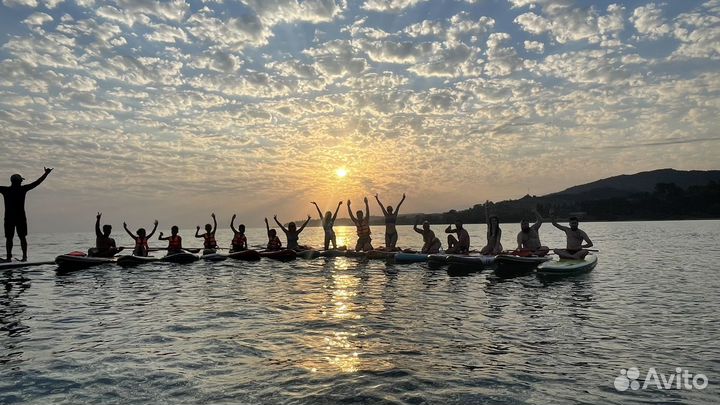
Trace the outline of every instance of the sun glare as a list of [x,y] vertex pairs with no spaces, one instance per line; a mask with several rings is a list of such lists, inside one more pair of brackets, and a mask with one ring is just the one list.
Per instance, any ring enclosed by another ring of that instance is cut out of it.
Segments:
[[347,170],[344,168],[338,168],[336,171],[336,173],[337,177],[342,178],[347,176]]

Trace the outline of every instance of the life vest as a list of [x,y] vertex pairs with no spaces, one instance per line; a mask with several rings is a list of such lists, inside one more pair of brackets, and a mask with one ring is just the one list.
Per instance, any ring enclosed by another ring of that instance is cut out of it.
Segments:
[[267,249],[270,250],[277,250],[281,249],[282,245],[282,244],[280,240],[276,235],[274,238],[270,239],[267,245]]
[[204,241],[204,248],[209,249],[213,249],[217,247],[217,244],[215,238],[214,233],[205,233],[207,234],[203,235]]
[[168,250],[174,251],[178,251],[182,249],[182,238],[178,235],[176,236],[170,236],[168,240]]
[[138,252],[144,252],[146,255],[149,250],[148,241],[147,237],[140,237],[138,236],[135,240],[135,251]]
[[357,233],[358,237],[369,237],[371,233],[370,227],[368,219],[364,219],[361,221],[356,225],[357,229]]
[[233,247],[242,248],[246,245],[247,241],[246,236],[243,234],[237,233],[234,237],[231,243]]

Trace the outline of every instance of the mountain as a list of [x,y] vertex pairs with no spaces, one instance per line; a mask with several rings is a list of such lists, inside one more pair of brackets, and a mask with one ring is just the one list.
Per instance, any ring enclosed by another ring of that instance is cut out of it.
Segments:
[[686,189],[692,186],[701,186],[706,184],[711,181],[720,182],[720,170],[704,171],[682,171],[671,169],[658,169],[660,170],[647,171],[629,175],[621,175],[599,180],[589,183],[568,188],[562,191],[547,196],[553,196],[575,194],[582,194],[590,192],[615,196],[619,194],[623,194],[654,191],[656,184],[661,183],[673,183],[682,189]]

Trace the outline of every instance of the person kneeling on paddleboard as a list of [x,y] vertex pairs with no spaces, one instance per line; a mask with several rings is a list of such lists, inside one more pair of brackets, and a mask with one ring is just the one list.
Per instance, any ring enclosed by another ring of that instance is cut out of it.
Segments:
[[112,257],[123,249],[122,247],[118,248],[114,239],[110,237],[112,226],[108,224],[102,226],[102,232],[100,228],[100,221],[102,214],[98,211],[96,218],[95,228],[96,238],[96,247],[88,250],[88,256],[95,257],[105,257],[107,258]]
[[557,223],[554,213],[552,215],[552,224],[557,228],[565,232],[567,239],[566,249],[554,249],[554,252],[562,259],[568,259],[581,260],[585,258],[589,252],[587,248],[593,247],[593,243],[585,232],[579,229],[579,221],[577,217],[570,217],[569,222],[569,227],[563,226]]
[[213,225],[209,224],[205,224],[205,233],[201,235],[199,234],[200,226],[197,226],[195,236],[197,238],[204,238],[203,248],[204,246],[203,254],[210,254],[215,253],[217,248],[218,248],[215,237],[215,233],[217,228],[217,223],[216,218],[214,213],[212,213],[211,216],[213,220]]
[[337,249],[336,235],[333,229],[334,223],[341,205],[342,205],[342,201],[339,202],[334,214],[331,213],[331,211],[327,211],[323,217],[323,215],[317,203],[313,201],[314,202],[310,202],[315,206],[320,217],[321,222],[324,232],[324,250],[328,250],[330,243],[332,243],[333,249]]
[[270,229],[269,226],[268,220],[269,219],[265,218],[265,222],[268,236],[268,242],[266,250],[271,251],[277,251],[282,249],[282,244],[281,240],[277,237],[277,233],[275,229]]
[[365,213],[359,209],[356,213],[357,217],[353,215],[351,207],[351,200],[347,201],[348,212],[351,219],[355,225],[357,230],[358,239],[356,243],[355,251],[368,251],[373,250],[371,236],[371,231],[369,223],[370,218],[369,213],[369,206],[367,197],[364,198],[365,208]]
[[419,217],[417,217],[413,229],[416,232],[421,234],[423,238],[423,245],[420,253],[427,254],[431,254],[438,253],[441,247],[441,241],[436,237],[434,233],[430,228],[428,221],[424,221],[422,225],[422,229],[417,228]]
[[135,242],[135,246],[133,251],[133,255],[147,257],[149,252],[148,241],[154,234],[157,228],[158,224],[158,220],[154,220],[154,227],[150,234],[146,236],[146,231],[143,227],[137,230],[137,235],[134,235],[128,228],[126,223],[124,221],[123,226],[125,230],[128,234]]
[[274,219],[276,223],[286,235],[287,243],[286,245],[288,249],[298,250],[300,248],[299,243],[299,235],[304,229],[310,220],[312,216],[308,215],[306,220],[298,230],[296,223],[292,222],[288,224],[288,228],[285,228],[278,220],[276,215],[274,215]]
[[171,226],[171,236],[165,237],[162,231],[159,235],[159,240],[168,241],[167,254],[179,253],[183,251],[182,244],[182,239],[179,235],[179,230],[178,226]]
[[531,227],[527,219],[523,219],[521,222],[521,230],[517,236],[517,248],[514,254],[518,256],[536,256],[543,257],[549,252],[549,248],[541,244],[539,237],[539,229],[543,223],[543,219],[537,209],[533,209],[536,216],[536,221]]
[[246,228],[244,224],[240,224],[236,230],[234,224],[234,220],[236,219],[236,215],[234,214],[231,219],[230,227],[234,234],[234,236],[231,243],[232,247],[232,252],[237,252],[247,250],[247,239],[245,235],[245,228]]
[[[448,249],[445,250],[446,253],[457,254],[468,254],[470,247],[470,238],[468,232],[463,227],[463,223],[459,220],[455,220],[455,229],[452,229],[450,225],[445,229],[445,233],[450,234],[448,237]],[[452,234],[457,232],[458,236],[457,240]]]

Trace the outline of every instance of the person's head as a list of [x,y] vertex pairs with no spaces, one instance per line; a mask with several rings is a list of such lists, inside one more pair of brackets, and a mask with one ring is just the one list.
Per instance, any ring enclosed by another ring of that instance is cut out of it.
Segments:
[[240,224],[238,227],[238,232],[244,234],[246,228],[244,224]]
[[269,237],[273,238],[276,237],[277,233],[275,229],[270,229],[268,233]]
[[290,222],[288,225],[288,231],[293,232],[295,232],[297,229],[297,227],[295,223],[294,222]]
[[386,210],[388,214],[392,214],[393,212],[393,207],[389,205],[386,208]]
[[572,230],[576,230],[578,229],[579,221],[577,217],[574,216],[569,218],[569,223],[570,227]]
[[112,228],[112,226],[108,224],[107,224],[102,227],[103,232],[103,234],[106,238],[107,237],[111,234]]
[[332,215],[331,211],[326,211],[325,216],[324,214],[324,219],[326,222],[331,220],[332,219]]
[[423,221],[422,226],[423,230],[427,231],[428,230],[430,229],[430,225],[428,221]]
[[137,235],[140,237],[145,237],[146,235],[146,230],[143,228],[139,228],[137,231]]
[[210,224],[206,224],[205,227],[205,231],[209,233],[212,231],[212,225]]
[[363,211],[359,210],[356,213],[357,219],[362,220],[364,218],[364,214]]
[[462,221],[458,220],[454,220],[456,221],[454,222],[457,229],[461,229],[463,228],[463,224]]
[[20,174],[13,174],[10,178],[12,186],[13,185],[20,185],[24,179]]
[[171,229],[171,233],[174,237],[175,236],[179,233],[179,229],[178,226],[172,226]]
[[520,224],[522,232],[527,233],[530,231],[530,227],[529,222],[527,219],[523,219]]

